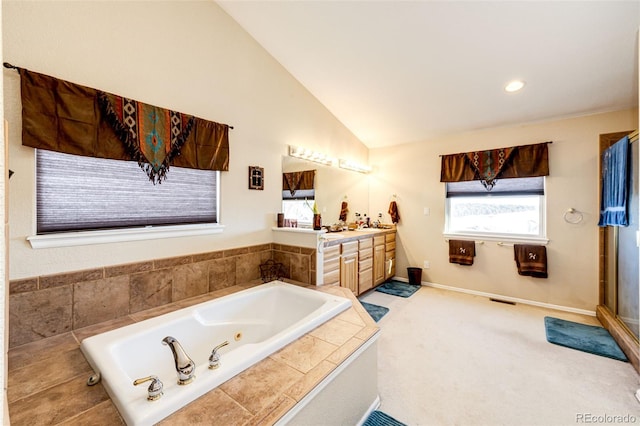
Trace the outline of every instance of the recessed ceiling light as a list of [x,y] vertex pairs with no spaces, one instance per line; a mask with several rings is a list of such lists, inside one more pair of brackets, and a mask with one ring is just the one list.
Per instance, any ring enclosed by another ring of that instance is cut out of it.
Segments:
[[510,92],[516,92],[520,90],[524,87],[525,83],[524,81],[519,80],[515,80],[510,82],[505,86],[505,91]]

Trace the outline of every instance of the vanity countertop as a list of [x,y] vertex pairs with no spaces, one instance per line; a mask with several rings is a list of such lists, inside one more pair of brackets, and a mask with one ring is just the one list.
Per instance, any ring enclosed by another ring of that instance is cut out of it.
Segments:
[[[236,376],[165,419],[159,424],[212,424],[213,418],[217,424],[233,425],[272,425],[354,352],[378,332],[379,328],[350,291],[339,287],[318,287],[318,291],[325,291],[349,298],[353,301],[352,307]],[[102,384],[88,387],[85,382],[93,372],[80,351],[80,341],[90,336],[241,290],[261,283],[251,283],[244,285],[238,285],[190,299],[142,312],[13,348],[9,352],[8,398],[10,419],[13,425],[62,424],[67,425],[115,425],[124,423]]]
[[364,228],[356,230],[326,233],[322,234],[321,237],[324,241],[324,246],[326,247],[357,240],[365,238],[370,238],[377,235],[395,234],[397,228],[393,227],[388,229],[380,228]]

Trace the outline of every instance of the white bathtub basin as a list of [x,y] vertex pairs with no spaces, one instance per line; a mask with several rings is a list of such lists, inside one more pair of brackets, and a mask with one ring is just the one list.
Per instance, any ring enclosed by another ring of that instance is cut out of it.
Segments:
[[[269,283],[88,338],[82,341],[81,350],[96,373],[100,373],[104,385],[112,400],[128,425],[152,425],[338,314],[352,306],[349,299],[277,281]],[[162,339],[167,336],[175,337],[196,365],[195,380],[187,385],[178,386],[173,356],[168,346],[162,344]],[[134,387],[133,380],[153,375],[157,376],[164,383],[164,395],[156,401],[147,401],[147,383]],[[212,349],[224,341],[229,341],[229,345],[221,349],[221,366],[215,370],[208,369],[208,360]]]

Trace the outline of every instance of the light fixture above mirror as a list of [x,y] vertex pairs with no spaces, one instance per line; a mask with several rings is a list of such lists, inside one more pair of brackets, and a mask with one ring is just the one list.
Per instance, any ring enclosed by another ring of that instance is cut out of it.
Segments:
[[298,158],[314,162],[321,164],[331,166],[334,162],[336,160],[332,158],[325,154],[321,153],[305,148],[289,145],[289,156]]
[[370,173],[373,169],[371,167],[367,165],[363,165],[352,161],[341,159],[339,161],[339,167],[344,169],[366,174]]

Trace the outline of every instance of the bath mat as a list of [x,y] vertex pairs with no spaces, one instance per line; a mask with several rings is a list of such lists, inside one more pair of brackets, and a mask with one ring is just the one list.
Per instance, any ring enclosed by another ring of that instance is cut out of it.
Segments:
[[381,306],[360,301],[361,304],[369,314],[373,318],[375,322],[378,322],[390,309],[382,306]]
[[551,343],[586,352],[627,362],[627,358],[607,330],[602,327],[582,324],[551,317],[544,317],[547,340]]
[[362,426],[407,426],[403,423],[398,421],[392,417],[383,412],[379,411],[373,411],[366,419]]
[[389,281],[376,288],[376,292],[377,291],[388,294],[405,298],[409,297],[415,293],[421,286],[417,285],[408,284],[403,282],[395,281]]

